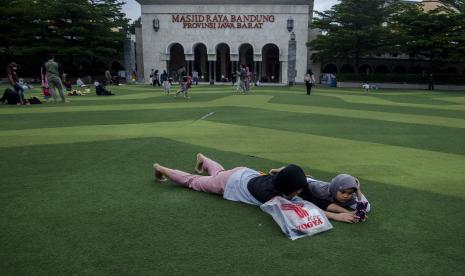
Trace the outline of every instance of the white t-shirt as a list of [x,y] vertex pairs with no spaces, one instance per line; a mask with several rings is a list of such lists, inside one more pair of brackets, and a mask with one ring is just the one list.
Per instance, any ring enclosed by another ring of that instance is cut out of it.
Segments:
[[249,181],[253,178],[260,176],[260,173],[251,169],[245,168],[239,170],[231,175],[228,179],[223,196],[223,198],[229,200],[233,201],[237,201],[249,204],[259,206],[263,204],[252,196],[247,187]]

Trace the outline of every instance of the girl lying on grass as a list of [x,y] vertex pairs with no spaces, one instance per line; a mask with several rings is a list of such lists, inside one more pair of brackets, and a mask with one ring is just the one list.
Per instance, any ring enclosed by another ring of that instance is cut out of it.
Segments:
[[330,183],[322,181],[317,180],[307,176],[308,187],[313,195],[321,199],[324,199],[339,205],[340,206],[345,208],[349,208],[353,210],[357,209],[357,203],[360,202],[366,203],[366,212],[370,211],[371,207],[367,199],[361,191],[360,184],[359,180],[351,175],[345,174],[340,174],[332,179]]
[[[154,176],[155,180],[162,182],[169,179],[176,183],[191,189],[215,194],[222,195],[224,199],[241,202],[253,205],[259,206],[277,196],[282,196],[288,199],[292,199],[308,188],[306,177],[302,169],[295,165],[290,165],[283,167],[278,170],[272,170],[274,174],[266,175],[262,175],[259,171],[244,167],[237,167],[233,169],[226,170],[218,163],[199,153],[196,160],[195,171],[199,174],[191,174],[178,170],[165,167],[157,163],[153,164],[154,170]],[[305,199],[311,202],[323,210],[328,218],[337,221],[352,223],[358,222],[360,218],[353,214],[347,212],[347,210],[327,200],[323,200],[316,197],[309,193]],[[199,175],[204,172],[208,172],[208,176]]]

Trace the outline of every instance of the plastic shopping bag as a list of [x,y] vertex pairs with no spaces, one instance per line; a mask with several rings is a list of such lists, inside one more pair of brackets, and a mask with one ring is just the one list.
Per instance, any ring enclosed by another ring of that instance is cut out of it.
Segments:
[[295,240],[303,237],[310,236],[332,229],[333,227],[323,211],[313,204],[307,201],[305,201],[297,197],[291,201],[282,197],[278,196],[259,206],[263,211],[271,215],[286,236],[292,240]]

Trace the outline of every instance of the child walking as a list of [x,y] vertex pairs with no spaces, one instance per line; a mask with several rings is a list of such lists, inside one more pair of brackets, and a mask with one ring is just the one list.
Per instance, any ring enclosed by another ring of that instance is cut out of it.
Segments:
[[169,77],[166,71],[167,70],[164,70],[160,77],[160,79],[162,83],[163,90],[166,95],[169,95],[171,87],[171,83],[169,79]]

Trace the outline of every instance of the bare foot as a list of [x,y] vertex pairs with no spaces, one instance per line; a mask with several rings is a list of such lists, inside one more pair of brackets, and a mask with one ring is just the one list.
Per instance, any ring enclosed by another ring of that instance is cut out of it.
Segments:
[[195,172],[199,174],[202,174],[204,172],[203,167],[203,163],[205,156],[203,154],[199,153],[198,152],[196,159]]
[[167,181],[167,179],[165,175],[161,172],[161,168],[163,168],[162,166],[157,163],[156,162],[153,166],[154,170],[154,177],[155,181],[159,182],[163,182]]

